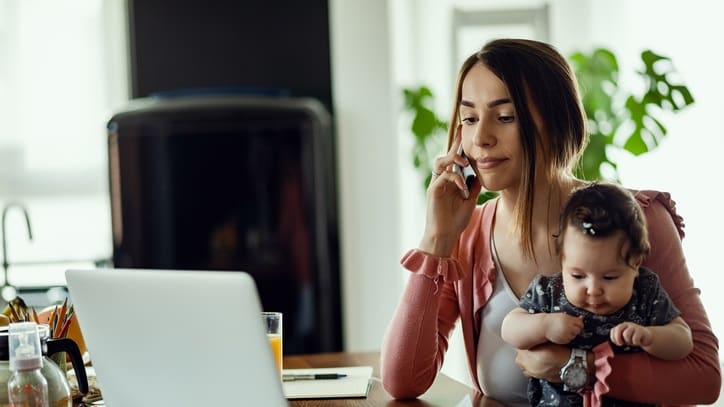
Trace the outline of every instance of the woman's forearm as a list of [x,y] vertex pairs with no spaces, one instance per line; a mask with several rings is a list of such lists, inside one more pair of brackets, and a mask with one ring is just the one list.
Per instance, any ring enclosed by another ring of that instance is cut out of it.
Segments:
[[438,369],[438,359],[442,363],[442,356],[437,337],[436,317],[439,299],[434,293],[436,285],[423,276],[412,276],[404,293],[403,298],[387,328],[381,349],[381,374],[383,386],[389,394],[398,399],[414,398],[425,392],[434,380]]
[[[630,354],[616,354],[610,361],[611,371],[610,376],[606,379],[606,383],[610,389],[608,396],[642,402],[669,404],[710,404],[717,400],[721,386],[720,371],[718,364],[698,357],[693,353],[684,359],[675,361],[666,361],[642,352]],[[631,372],[636,372],[634,381]]]
[[437,258],[418,251],[410,251],[403,258],[403,265],[412,272],[404,291],[400,302],[387,329],[381,350],[381,369],[383,386],[389,394],[398,399],[414,398],[425,392],[433,382],[442,364],[448,345],[448,337],[454,328],[459,312],[453,282],[461,274],[459,261],[449,258]]

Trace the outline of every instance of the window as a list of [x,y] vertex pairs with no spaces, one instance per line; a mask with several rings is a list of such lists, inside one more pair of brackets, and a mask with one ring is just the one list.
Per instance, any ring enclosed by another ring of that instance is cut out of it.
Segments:
[[535,39],[541,41],[549,41],[548,6],[544,5],[539,8],[527,9],[507,9],[471,10],[453,9],[452,28],[453,32],[452,39],[453,43],[451,49],[453,53],[452,57],[453,67],[452,72],[457,72],[464,59],[481,48],[484,43],[495,38],[522,38]]
[[[128,99],[128,82],[126,55],[125,2],[112,0],[45,1],[41,0],[5,0],[0,5],[0,152],[0,203],[5,209],[5,242],[9,284],[20,287],[64,285],[64,270],[69,267],[92,264],[96,260],[110,259],[111,254],[110,209],[107,188],[107,154],[105,126],[114,109],[123,105]],[[29,241],[21,206],[27,208],[34,239]]]

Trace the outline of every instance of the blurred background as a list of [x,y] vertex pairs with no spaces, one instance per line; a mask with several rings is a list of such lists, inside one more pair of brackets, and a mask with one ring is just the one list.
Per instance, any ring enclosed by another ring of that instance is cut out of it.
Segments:
[[[716,294],[723,279],[716,259],[724,221],[718,210],[723,197],[716,167],[724,150],[724,131],[720,123],[724,89],[720,68],[724,62],[716,38],[724,38],[724,26],[718,21],[724,7],[715,1],[626,0],[374,0],[362,2],[343,0],[276,1],[273,8],[261,0],[232,1],[90,0],[0,0],[0,203],[7,208],[4,231],[8,281],[18,287],[64,286],[64,269],[113,263],[113,245],[109,187],[107,122],[132,99],[181,88],[216,86],[263,86],[288,89],[293,96],[317,99],[331,115],[333,154],[328,164],[334,173],[337,273],[336,292],[321,295],[340,295],[338,347],[351,351],[378,350],[384,330],[407,278],[398,261],[402,254],[417,244],[424,222],[423,176],[413,167],[411,116],[403,107],[402,89],[426,85],[435,95],[431,109],[447,119],[457,65],[486,41],[496,37],[525,37],[549,41],[566,56],[605,47],[616,54],[620,69],[619,84],[633,91],[642,86],[635,72],[641,69],[640,53],[647,48],[671,58],[680,81],[687,85],[696,102],[676,114],[663,112],[660,116],[669,133],[656,149],[639,156],[612,151],[622,183],[631,188],[670,191],[686,224],[685,248],[688,264],[718,336],[724,335],[724,297]],[[463,382],[469,382],[458,336],[443,369]],[[34,239],[29,240],[22,211],[10,204],[21,203],[28,211]]]

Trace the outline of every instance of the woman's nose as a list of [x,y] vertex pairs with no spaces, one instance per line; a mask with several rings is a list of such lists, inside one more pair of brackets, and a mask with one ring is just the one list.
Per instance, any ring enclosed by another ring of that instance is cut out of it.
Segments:
[[495,145],[497,141],[496,137],[493,133],[491,123],[489,122],[493,119],[484,116],[478,123],[473,139],[474,144],[480,147],[490,147]]

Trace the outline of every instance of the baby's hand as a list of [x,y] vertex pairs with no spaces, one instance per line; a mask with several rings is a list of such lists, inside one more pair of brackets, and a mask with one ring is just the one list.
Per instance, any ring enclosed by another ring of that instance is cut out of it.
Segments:
[[575,338],[580,333],[584,326],[582,317],[571,316],[565,313],[552,313],[550,314],[546,314],[546,331],[545,336],[550,341],[557,344],[567,344]]
[[624,322],[611,329],[610,334],[611,341],[618,346],[636,346],[643,347],[651,345],[653,341],[652,335],[649,329],[643,326],[630,322]]

